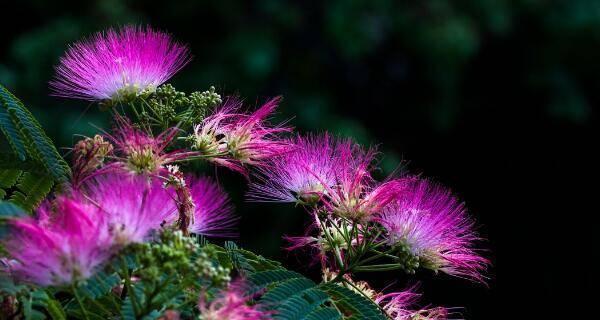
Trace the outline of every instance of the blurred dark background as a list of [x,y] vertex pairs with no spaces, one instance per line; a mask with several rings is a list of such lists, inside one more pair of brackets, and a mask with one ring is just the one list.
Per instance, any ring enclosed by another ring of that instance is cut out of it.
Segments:
[[[595,300],[585,290],[597,288],[598,232],[597,207],[588,206],[599,188],[592,176],[597,138],[592,138],[600,96],[600,1],[483,0],[473,1],[344,1],[190,1],[38,1],[1,4],[0,81],[25,102],[59,146],[68,147],[76,140],[75,133],[90,135],[97,131],[92,125],[108,127],[107,115],[83,102],[51,98],[47,86],[55,65],[68,44],[98,30],[126,23],[148,24],[172,33],[179,40],[190,44],[195,60],[171,80],[178,89],[189,91],[215,85],[221,94],[240,94],[251,106],[279,93],[285,97],[278,118],[290,118],[299,131],[329,131],[380,147],[382,177],[400,167],[439,180],[460,195],[478,220],[493,264],[488,288],[443,276],[422,275],[425,303],[466,307],[461,311],[466,319],[570,319],[595,317]],[[291,205],[244,204],[245,180],[222,169],[215,172],[233,197],[242,217],[240,244],[270,257],[284,260],[287,267],[310,273],[306,257],[285,253],[280,235],[302,233],[308,220],[302,210]],[[396,273],[397,285],[402,286],[407,278]]]

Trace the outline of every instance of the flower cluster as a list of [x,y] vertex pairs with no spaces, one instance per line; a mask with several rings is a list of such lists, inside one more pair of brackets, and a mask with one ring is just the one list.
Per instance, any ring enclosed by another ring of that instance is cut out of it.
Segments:
[[[143,176],[135,176],[119,174],[109,174],[99,176],[85,184],[85,187],[69,196],[62,196],[52,202],[48,202],[39,208],[36,219],[28,218],[13,219],[9,222],[14,235],[4,243],[14,261],[10,269],[21,278],[42,285],[54,285],[71,283],[88,278],[119,249],[133,243],[142,243],[151,239],[154,232],[174,224],[177,219],[177,205],[173,191],[165,188],[160,181]],[[192,191],[195,206],[193,232],[203,236],[225,237],[230,236],[237,219],[231,212],[226,195],[209,179],[199,179],[192,182]],[[213,196],[222,206],[216,207],[205,196]]]
[[[392,176],[380,182],[375,176],[377,151],[329,134],[290,136],[292,129],[284,123],[273,125],[270,121],[281,100],[278,96],[248,113],[237,98],[221,99],[215,88],[187,95],[164,83],[189,61],[187,47],[172,40],[168,34],[145,28],[130,26],[117,30],[110,30],[73,45],[62,59],[50,87],[57,96],[97,101],[113,114],[114,130],[80,140],[73,148],[72,174],[30,216],[13,207],[20,197],[11,197],[10,211],[3,209],[0,224],[6,223],[8,235],[0,238],[0,276],[33,286],[54,288],[36,294],[59,294],[60,299],[47,298],[48,313],[85,319],[98,318],[197,318],[205,320],[258,320],[274,318],[299,318],[359,318],[351,302],[366,300],[373,309],[367,313],[396,320],[447,320],[449,308],[416,307],[419,296],[415,286],[399,291],[373,289],[367,281],[356,281],[358,273],[402,270],[410,274],[421,268],[485,283],[488,260],[480,255],[475,225],[463,205],[449,190],[430,180],[414,176]],[[324,280],[319,284],[284,269],[280,264],[239,248],[230,241],[221,246],[208,242],[237,236],[232,203],[216,180],[190,173],[199,159],[239,172],[250,180],[248,196],[249,201],[294,203],[307,209],[311,222],[305,235],[287,237],[293,250],[307,247],[314,253],[313,260],[319,262]],[[41,192],[34,186],[31,193]],[[97,306],[88,310],[87,303]]]
[[358,220],[368,220],[397,197],[406,187],[407,179],[395,179],[382,183],[376,182],[371,175],[372,165],[375,155],[375,150],[367,150],[347,139],[335,139],[325,133],[323,136],[296,137],[290,142],[293,146],[291,151],[273,160],[263,169],[257,169],[256,181],[250,185],[249,200],[264,201],[297,202],[301,204],[316,204],[320,202],[323,211],[333,212],[336,216]]
[[391,178],[383,182],[378,182],[372,177],[374,150],[366,150],[348,140],[336,140],[326,134],[319,137],[296,137],[293,141],[295,149],[271,161],[269,166],[257,170],[257,180],[250,186],[249,199],[257,201],[295,202],[306,205],[312,213],[319,235],[303,237],[291,237],[294,248],[309,244],[320,247],[322,255],[333,251],[340,269],[344,252],[351,255],[356,252],[351,247],[366,245],[386,246],[390,248],[389,256],[395,256],[398,267],[411,272],[418,266],[483,281],[482,273],[488,261],[476,253],[472,246],[478,239],[474,232],[472,220],[467,216],[462,205],[446,190],[428,181],[414,177]]

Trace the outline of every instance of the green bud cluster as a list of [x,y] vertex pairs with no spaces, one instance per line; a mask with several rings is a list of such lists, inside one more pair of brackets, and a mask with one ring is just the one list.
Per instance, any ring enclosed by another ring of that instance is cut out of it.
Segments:
[[419,267],[421,263],[420,257],[414,254],[410,249],[409,245],[403,241],[397,243],[394,247],[396,250],[395,254],[397,258],[395,259],[397,263],[399,263],[406,272],[410,274],[414,274]]
[[189,101],[186,97],[185,93],[177,91],[171,84],[166,84],[157,88],[155,94],[149,99],[148,104],[155,117],[166,123],[175,121],[177,115],[176,108],[180,108],[189,104]]
[[229,282],[231,269],[218,264],[213,250],[207,247],[201,247],[194,238],[185,236],[178,230],[174,231],[167,229],[160,234],[160,240],[157,242],[140,244],[137,249],[139,260],[143,266],[139,271],[139,274],[144,281],[158,281],[163,275],[174,276],[178,278],[183,282],[193,285],[197,285],[199,278],[214,285],[221,285]]
[[215,92],[215,87],[211,86],[206,92],[195,91],[188,95],[183,92],[177,90],[170,84],[164,84],[156,89],[153,95],[148,101],[147,106],[150,110],[142,112],[142,117],[148,119],[152,118],[158,121],[164,127],[181,123],[187,125],[191,125],[200,121],[205,115],[206,110],[215,106],[222,102],[221,96]]
[[201,92],[197,91],[193,92],[189,95],[189,99],[192,107],[199,109],[205,109],[213,107],[222,103],[221,96],[214,91],[216,90],[214,86],[211,86],[208,91]]

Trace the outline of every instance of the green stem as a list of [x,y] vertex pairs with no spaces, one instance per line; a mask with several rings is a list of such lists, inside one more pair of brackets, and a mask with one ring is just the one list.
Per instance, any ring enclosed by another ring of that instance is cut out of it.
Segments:
[[327,230],[326,226],[323,221],[319,221],[321,225],[321,228],[330,245],[333,249],[335,258],[339,269],[342,270],[344,269],[344,264],[342,260],[341,253],[338,246],[337,245]]
[[77,292],[76,286],[73,284],[71,288],[74,296],[82,312],[83,316],[85,320],[89,320],[90,319],[88,315],[87,311],[83,302],[81,298]]
[[386,257],[393,258],[391,259],[397,258],[397,257],[390,254],[390,252],[393,252],[393,248],[385,252],[381,252],[376,250],[372,250],[378,254],[375,255],[360,261],[355,264],[354,266],[359,266],[371,261],[372,261],[384,256]]
[[370,272],[385,271],[389,271],[394,270],[403,269],[403,266],[399,264],[381,264],[379,265],[363,266],[359,266],[354,268],[354,271],[359,272]]

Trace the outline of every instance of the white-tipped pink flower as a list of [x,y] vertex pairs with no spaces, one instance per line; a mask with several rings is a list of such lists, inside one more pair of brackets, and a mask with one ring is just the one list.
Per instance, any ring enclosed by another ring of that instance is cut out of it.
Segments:
[[372,164],[375,154],[374,150],[365,150],[348,139],[337,148],[335,157],[336,167],[336,186],[326,190],[326,195],[323,199],[325,209],[335,215],[346,218],[364,221],[370,219],[395,199],[406,188],[407,179],[395,179],[380,183],[376,182],[371,175]]
[[173,41],[168,33],[153,30],[149,27],[126,26],[118,30],[110,29],[104,32],[98,33],[71,46],[60,60],[60,64],[56,68],[56,75],[50,86],[54,95],[69,98],[75,98],[93,101],[104,100],[125,100],[145,92],[151,92],[170,78],[190,60],[189,52],[186,46]]
[[473,220],[467,215],[463,203],[459,202],[448,190],[427,180],[413,180],[402,196],[398,197],[394,203],[385,208],[376,220],[384,227],[388,244],[392,246],[401,246],[409,251],[413,256],[418,257],[421,266],[453,275],[472,279],[484,282],[482,273],[490,262],[479,255],[473,247],[475,242],[479,239],[474,232]]
[[448,309],[441,307],[418,309],[413,308],[421,296],[421,294],[415,292],[416,286],[414,286],[404,291],[396,292],[378,295],[374,300],[386,313],[392,320],[447,320],[449,314]]
[[289,142],[280,139],[279,134],[292,130],[288,127],[268,125],[268,120],[278,105],[280,98],[271,99],[251,114],[247,114],[240,111],[241,103],[234,98],[230,98],[211,115],[207,117],[199,124],[195,126],[194,133],[191,138],[193,148],[206,156],[208,160],[243,174],[247,174],[246,165],[263,165],[265,161],[290,150]]
[[313,203],[320,200],[326,190],[330,190],[336,186],[336,170],[339,166],[335,158],[336,148],[339,142],[325,134],[321,136],[310,136],[306,137],[298,136],[289,142],[294,147],[291,151],[273,159],[265,166],[257,168],[256,182],[250,184],[249,199],[255,201],[293,202],[308,203]]
[[396,179],[381,183],[377,183],[371,176],[372,163],[375,155],[374,150],[366,150],[349,140],[334,139],[326,134],[320,137],[298,137],[290,141],[293,147],[291,151],[273,159],[266,166],[258,168],[257,181],[250,186],[249,199],[255,201],[268,201],[297,202],[305,204],[316,204],[320,201],[325,211],[340,217],[355,220],[367,220],[386,206],[402,191],[407,183],[405,179]]

